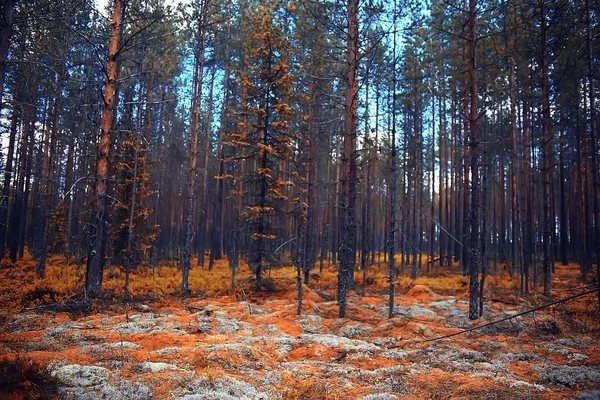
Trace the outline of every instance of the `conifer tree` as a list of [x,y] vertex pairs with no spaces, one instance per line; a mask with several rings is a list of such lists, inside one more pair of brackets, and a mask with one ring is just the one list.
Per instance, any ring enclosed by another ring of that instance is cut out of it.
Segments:
[[115,167],[115,176],[117,184],[115,196],[119,200],[114,206],[112,226],[112,248],[114,252],[115,262],[125,263],[126,275],[125,293],[128,292],[129,273],[132,266],[139,264],[145,257],[148,251],[155,241],[159,227],[151,222],[150,217],[154,210],[146,205],[147,200],[153,193],[146,164],[147,150],[147,141],[136,132],[131,132],[121,146],[119,153],[120,160]]
[[293,162],[297,136],[291,121],[294,111],[290,103],[296,96],[294,92],[294,79],[290,63],[292,51],[289,40],[285,32],[285,23],[282,19],[278,3],[272,1],[260,5],[245,18],[247,37],[242,46],[246,68],[238,74],[243,98],[238,132],[230,134],[228,144],[238,151],[230,160],[243,160],[250,166],[241,178],[248,193],[242,212],[249,241],[248,263],[256,279],[255,284],[257,291],[261,288],[263,270],[273,264],[275,260],[270,250],[283,231],[277,229],[278,218],[287,213],[290,204],[298,204],[298,198],[287,189],[296,186],[293,168],[285,167],[286,163]]
[[105,250],[107,238],[108,210],[107,192],[109,173],[109,156],[112,144],[112,130],[116,115],[116,95],[118,84],[119,68],[118,64],[119,48],[124,20],[125,0],[114,0],[111,23],[111,30],[108,59],[106,63],[106,72],[107,76],[104,99],[104,106],[98,144],[98,154],[96,164],[96,177],[94,211],[93,236],[88,255],[88,260],[86,276],[86,291],[88,295],[98,296],[101,290],[105,260]]

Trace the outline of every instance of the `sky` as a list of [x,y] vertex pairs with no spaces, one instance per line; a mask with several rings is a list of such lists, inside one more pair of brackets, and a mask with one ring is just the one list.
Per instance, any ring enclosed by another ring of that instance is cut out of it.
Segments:
[[[106,12],[106,6],[112,1],[110,0],[95,0],[96,6],[96,8],[99,12],[108,17],[107,13]],[[179,4],[183,2],[187,2],[189,0],[165,0],[165,4],[170,5],[175,5]]]

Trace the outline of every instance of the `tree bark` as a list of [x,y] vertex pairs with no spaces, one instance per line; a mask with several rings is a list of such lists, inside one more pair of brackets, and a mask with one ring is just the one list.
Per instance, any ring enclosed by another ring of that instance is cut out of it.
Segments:
[[516,103],[515,72],[516,65],[514,55],[510,56],[509,63],[510,100],[511,138],[511,211],[512,221],[511,225],[512,231],[512,274],[515,278],[519,272],[518,265],[518,259],[520,238],[519,231],[520,224],[519,215],[518,190],[517,179],[517,126]]
[[[10,190],[13,173],[13,162],[17,129],[17,127],[19,116],[19,107],[14,107],[12,112],[9,137],[9,144],[7,152],[7,156],[2,191],[2,197],[0,200],[0,260],[4,257],[6,246],[6,239],[9,223],[9,206],[11,202]],[[14,99],[17,101],[20,95],[17,93]]]
[[551,287],[551,261],[552,259],[551,248],[552,226],[550,205],[552,165],[552,139],[550,130],[551,126],[549,96],[549,89],[548,68],[546,54],[546,40],[547,28],[545,0],[539,1],[540,19],[540,60],[542,99],[542,120],[543,142],[542,146],[543,166],[543,191],[544,195],[543,202],[543,249],[544,259],[543,263],[544,291],[544,295],[549,296]]
[[338,293],[339,317],[343,319],[346,315],[347,300],[346,302],[347,291],[353,287],[351,279],[356,257],[356,231],[355,212],[356,190],[356,147],[358,96],[358,68],[359,64],[358,49],[358,22],[359,0],[348,0],[348,37],[346,55],[346,72],[347,84],[345,96],[345,111],[342,161],[344,174],[342,181],[343,199],[344,225],[342,231],[342,237],[340,249],[340,265],[338,275]]
[[[591,165],[594,206],[594,215],[595,223],[594,227],[596,251],[596,262],[597,282],[600,282],[600,250],[597,248],[600,243],[600,193],[598,173],[598,145],[596,129],[595,89],[594,83],[595,73],[593,62],[592,43],[591,22],[590,1],[586,0],[586,40],[588,57],[587,59],[589,99],[590,107],[590,138],[592,150]],[[600,292],[598,292],[598,306],[600,311]]]
[[[304,245],[304,261],[303,272],[305,285],[309,283],[309,276],[310,270],[314,267],[315,257],[315,243],[313,229],[314,231],[314,217],[316,209],[316,201],[314,192],[316,184],[316,176],[315,172],[316,157],[315,153],[316,139],[315,122],[317,110],[317,84],[316,79],[312,79],[310,84],[309,95],[307,137],[307,147],[306,176],[306,201],[307,205],[306,214]],[[313,67],[313,70],[317,68]]]
[[88,296],[97,297],[101,292],[103,273],[105,262],[105,250],[107,238],[108,222],[107,192],[109,175],[109,159],[112,142],[111,130],[114,124],[116,116],[116,107],[119,70],[118,66],[119,46],[123,26],[125,6],[125,0],[114,0],[112,17],[110,23],[111,33],[109,41],[109,53],[105,70],[107,78],[104,94],[104,106],[102,114],[96,166],[96,177],[93,234],[88,256],[85,290]]
[[54,100],[49,142],[49,150],[44,161],[44,168],[42,182],[43,188],[42,199],[42,211],[43,215],[42,226],[41,251],[36,269],[36,273],[39,279],[44,279],[47,254],[49,244],[50,218],[52,198],[54,191],[54,183],[56,170],[55,161],[57,150],[57,139],[62,93],[62,88],[65,77],[65,54],[63,54],[62,66],[60,74],[57,73],[56,91]]
[[478,95],[476,70],[477,66],[476,53],[477,44],[476,31],[476,0],[470,0],[469,5],[469,70],[469,90],[470,106],[469,125],[470,135],[469,139],[470,147],[471,186],[470,241],[469,270],[469,318],[473,320],[479,318],[478,305],[479,240],[479,182],[478,159],[478,131],[477,125],[478,113],[477,109],[478,105]]
[[395,257],[396,221],[396,196],[397,176],[396,165],[397,161],[396,146],[396,86],[397,82],[396,71],[396,17],[397,13],[396,6],[396,1],[394,1],[393,18],[393,27],[394,31],[393,35],[392,64],[392,107],[391,111],[392,115],[390,149],[390,177],[389,200],[389,213],[388,240],[387,244],[388,260],[389,301],[388,302],[388,318],[394,318],[395,296]]
[[184,240],[182,252],[181,266],[182,270],[182,284],[181,288],[182,294],[188,294],[188,287],[189,271],[191,267],[191,255],[193,243],[194,202],[197,173],[197,160],[200,111],[203,82],[203,77],[207,14],[207,10],[208,0],[203,0],[201,4],[201,17],[198,28],[198,46],[195,63],[194,86],[192,103],[190,131],[188,138],[188,166],[185,201],[184,221]]
[[14,13],[15,6],[18,0],[4,0],[0,22],[0,113],[3,108],[3,93],[6,68],[6,59],[7,59]]

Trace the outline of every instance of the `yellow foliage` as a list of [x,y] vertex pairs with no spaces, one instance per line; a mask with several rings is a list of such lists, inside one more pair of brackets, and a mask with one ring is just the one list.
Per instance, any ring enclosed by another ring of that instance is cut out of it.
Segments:
[[284,103],[279,103],[275,105],[275,109],[278,114],[287,115],[291,114],[292,113],[292,109],[291,108],[288,104]]

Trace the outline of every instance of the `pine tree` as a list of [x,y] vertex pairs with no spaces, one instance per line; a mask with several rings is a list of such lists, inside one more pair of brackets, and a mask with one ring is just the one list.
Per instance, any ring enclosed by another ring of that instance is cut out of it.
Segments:
[[[139,264],[146,256],[157,236],[159,227],[151,222],[150,217],[154,210],[147,206],[147,200],[153,193],[152,186],[147,169],[147,142],[136,132],[131,132],[122,144],[119,150],[119,161],[115,166],[116,191],[115,195],[118,200],[114,206],[112,224],[112,248],[114,252],[114,260],[118,263],[125,263],[127,283],[131,267]],[[126,284],[126,294],[128,289]]]
[[109,157],[112,141],[111,131],[116,117],[116,93],[118,86],[119,69],[118,65],[119,47],[121,36],[125,6],[124,0],[115,0],[113,6],[113,13],[111,21],[111,34],[109,44],[109,53],[106,65],[107,78],[104,98],[105,102],[102,114],[101,130],[98,145],[98,155],[96,163],[96,178],[94,211],[93,236],[88,255],[88,260],[86,276],[86,291],[88,295],[98,296],[101,290],[105,258],[105,250],[107,238],[107,217],[108,213],[107,200],[107,191],[109,172]]
[[244,160],[249,169],[241,177],[248,193],[241,216],[246,223],[249,242],[248,262],[256,280],[256,289],[260,290],[262,282],[262,271],[275,262],[271,249],[276,240],[281,239],[281,230],[277,229],[277,218],[286,214],[290,204],[297,204],[299,200],[289,189],[296,186],[294,170],[287,165],[294,162],[297,136],[292,123],[293,107],[290,103],[297,97],[294,91],[294,79],[290,63],[292,51],[289,40],[285,32],[286,26],[276,2],[270,2],[260,5],[245,18],[247,37],[242,46],[246,67],[238,73],[243,98],[241,102],[239,132],[229,134],[228,144],[238,151],[229,161]]

